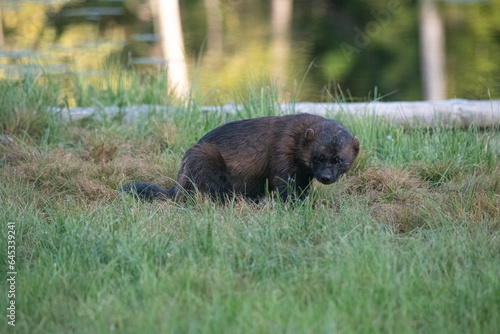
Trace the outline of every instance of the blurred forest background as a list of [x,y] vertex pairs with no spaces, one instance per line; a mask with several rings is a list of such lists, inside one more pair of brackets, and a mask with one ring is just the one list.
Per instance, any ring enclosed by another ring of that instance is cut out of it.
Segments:
[[[18,77],[24,72],[43,68],[45,72],[65,75],[76,73],[82,76],[95,77],[118,74],[128,70],[151,71],[179,68],[185,62],[189,81],[201,89],[205,103],[228,103],[239,89],[252,81],[273,83],[282,88],[283,101],[295,91],[300,101],[323,101],[343,95],[350,101],[371,100],[375,98],[386,100],[414,100],[447,98],[500,99],[500,0],[481,1],[467,0],[419,0],[103,0],[40,0],[36,1],[2,0],[0,4],[0,78]],[[168,47],[168,41],[175,41],[175,17],[179,18],[181,40]],[[182,59],[169,59],[168,51],[176,47],[180,48]],[[182,90],[183,82],[176,82]]]

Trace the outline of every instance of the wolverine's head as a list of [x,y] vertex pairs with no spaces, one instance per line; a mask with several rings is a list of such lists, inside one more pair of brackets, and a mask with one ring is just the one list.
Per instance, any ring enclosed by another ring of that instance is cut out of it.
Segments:
[[309,148],[310,158],[309,165],[315,178],[320,182],[324,184],[331,184],[338,180],[340,176],[348,171],[352,166],[360,150],[360,146],[358,138],[354,136],[345,128],[338,123],[334,123],[327,126],[323,126],[317,129],[309,128],[306,133],[306,140],[309,144]]

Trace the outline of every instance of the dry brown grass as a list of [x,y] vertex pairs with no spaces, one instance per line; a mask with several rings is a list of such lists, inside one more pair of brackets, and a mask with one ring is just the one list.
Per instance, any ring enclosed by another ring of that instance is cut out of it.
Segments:
[[459,164],[455,162],[445,161],[437,161],[430,164],[420,163],[415,164],[412,168],[418,175],[422,179],[426,181],[430,182],[431,185],[438,185],[453,179],[457,177],[461,172]]
[[0,167],[6,165],[15,165],[23,162],[27,162],[35,158],[40,158],[41,155],[38,149],[32,146],[23,146],[19,144],[16,140],[10,137],[6,136],[4,137],[8,139],[0,141]]
[[347,182],[347,189],[351,194],[368,196],[371,202],[390,202],[395,201],[412,202],[419,199],[429,188],[429,185],[424,181],[418,178],[416,174],[409,170],[390,166],[371,166],[349,178]]
[[393,226],[397,231],[404,232],[424,225],[426,214],[424,209],[429,195],[429,187],[428,183],[421,179],[412,171],[408,169],[404,169],[391,166],[367,166],[364,170],[356,173],[345,180],[344,186],[346,193],[358,199],[362,202],[366,202],[372,210],[372,215],[375,220],[381,223]]
[[376,221],[393,226],[397,232],[408,232],[418,227],[422,227],[427,223],[428,215],[423,204],[418,205],[401,202],[397,203],[386,203],[388,204],[381,203],[375,204],[373,207],[372,215]]
[[431,167],[418,164],[405,169],[389,166],[367,166],[365,170],[352,173],[349,177],[343,180],[336,186],[337,196],[351,196],[361,202],[365,202],[371,208],[373,218],[378,222],[391,225],[400,232],[406,232],[429,223],[436,217],[444,216],[458,220],[479,224],[487,219],[495,226],[500,226],[500,167],[493,170],[480,170],[468,173],[455,171],[449,174],[445,183],[442,178],[428,178],[427,174]]
[[435,199],[439,203],[443,213],[454,218],[473,222],[479,224],[486,220],[492,221],[495,226],[500,227],[500,167],[490,171],[480,170],[474,173],[463,174],[461,177],[447,183],[436,189],[433,193]]
[[177,143],[178,137],[178,133],[176,125],[172,123],[166,124],[159,122],[155,122],[153,126],[153,131],[155,135],[156,140],[155,141],[155,145],[160,147],[164,149],[165,148],[173,147]]
[[[47,153],[41,153],[38,149],[14,142],[9,145],[1,145],[0,150],[1,161],[4,168],[0,169],[0,178],[6,182],[21,182],[41,192],[44,197],[53,197],[79,199],[83,201],[108,201],[115,198],[121,185],[134,180],[145,180],[159,183],[165,186],[171,183],[166,176],[165,168],[160,158],[142,153],[136,153],[128,149],[132,145],[124,145],[125,151],[120,153],[122,147],[112,142],[107,145],[102,142],[98,142],[79,152],[61,149],[56,149]],[[175,173],[171,176],[175,177]]]

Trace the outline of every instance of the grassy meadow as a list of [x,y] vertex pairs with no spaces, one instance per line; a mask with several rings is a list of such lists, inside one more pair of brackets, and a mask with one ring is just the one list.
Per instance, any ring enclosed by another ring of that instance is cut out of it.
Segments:
[[[500,134],[497,129],[482,129],[472,126],[466,129],[404,129],[369,116],[357,119],[342,114],[332,115],[360,138],[362,151],[352,172],[330,187],[314,183],[309,198],[293,207],[270,200],[262,206],[235,199],[224,207],[198,197],[186,203],[161,202],[143,203],[117,191],[124,183],[139,179],[171,187],[184,152],[208,131],[227,121],[280,113],[276,106],[278,90],[264,81],[233,95],[235,103],[244,105],[244,111],[227,115],[200,111],[199,105],[215,102],[210,94],[195,91],[190,99],[180,101],[168,93],[164,74],[124,73],[117,78],[54,77],[28,74],[20,79],[0,80],[0,242],[2,275],[8,273],[8,222],[15,222],[16,259],[16,328],[7,325],[8,283],[2,280],[0,333],[450,333],[500,333]],[[123,122],[123,115],[92,117],[77,121],[64,121],[59,113],[47,111],[50,107],[156,104],[174,107],[170,111],[145,114],[131,124]]]

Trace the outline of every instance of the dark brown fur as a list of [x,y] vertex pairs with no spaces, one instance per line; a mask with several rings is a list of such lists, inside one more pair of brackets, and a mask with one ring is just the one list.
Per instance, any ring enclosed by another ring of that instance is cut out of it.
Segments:
[[154,185],[143,183],[129,184],[123,188],[128,192],[133,191],[142,198],[149,200],[156,198],[179,198],[198,191],[211,197],[222,199],[233,194],[242,195],[248,198],[255,199],[265,194],[266,190],[279,193],[282,198],[305,197],[313,177],[325,184],[331,184],[351,168],[359,152],[359,140],[337,121],[306,113],[275,117],[264,117],[227,123],[209,132],[196,144],[187,151],[183,158],[175,186],[166,190]]

